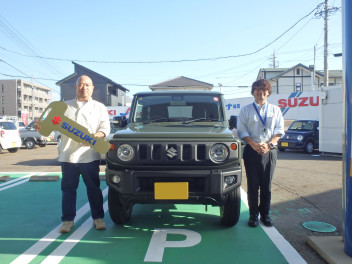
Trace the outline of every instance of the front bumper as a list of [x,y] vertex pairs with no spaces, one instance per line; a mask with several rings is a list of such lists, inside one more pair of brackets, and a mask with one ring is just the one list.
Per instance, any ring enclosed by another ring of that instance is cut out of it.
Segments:
[[278,147],[282,149],[303,149],[305,144],[304,141],[294,141],[286,140],[284,141],[279,141],[278,143]]
[[8,140],[3,140],[1,143],[1,145],[3,149],[20,148],[21,146],[21,140],[19,137],[18,139]]
[[[175,203],[198,204],[223,205],[226,201],[228,192],[240,187],[242,179],[241,167],[230,167],[228,168],[205,170],[174,170],[170,171],[164,170],[157,171],[145,170],[127,170],[119,171],[106,168],[106,181],[109,186],[119,192],[126,201],[132,203]],[[154,182],[188,182],[188,200],[155,200]],[[224,178],[232,175],[235,181],[229,185],[225,183]],[[119,176],[120,182],[116,184],[111,180],[115,175]]]

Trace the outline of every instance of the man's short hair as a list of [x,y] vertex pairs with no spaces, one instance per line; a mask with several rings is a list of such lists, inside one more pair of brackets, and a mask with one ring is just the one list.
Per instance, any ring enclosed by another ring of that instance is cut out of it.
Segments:
[[253,95],[255,90],[267,90],[269,92],[269,96],[272,92],[272,87],[270,83],[266,80],[265,79],[261,79],[256,81],[252,84],[252,88],[251,93]]

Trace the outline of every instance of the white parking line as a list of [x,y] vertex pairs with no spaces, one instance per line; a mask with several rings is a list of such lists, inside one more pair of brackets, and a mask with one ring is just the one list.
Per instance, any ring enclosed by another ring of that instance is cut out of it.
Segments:
[[35,173],[31,173],[31,174],[20,177],[13,180],[8,181],[4,183],[0,184],[0,187],[2,187],[16,182],[30,177],[34,175],[35,175]]
[[[39,174],[35,173],[31,173],[33,174],[26,175],[10,181],[6,182],[7,183],[0,184],[0,187],[2,186],[6,186],[7,187],[4,187],[0,188],[0,190],[1,191],[11,188],[24,183],[28,182],[30,177],[34,175],[38,175],[41,176],[46,174],[48,173],[41,173]],[[5,185],[9,185],[7,186]]]
[[[13,261],[12,260],[11,264],[25,264],[29,263],[36,257],[53,242],[62,234],[59,231],[61,224],[60,224],[50,232],[44,237],[37,242],[31,247]],[[77,221],[85,215],[90,209],[89,203],[87,203],[77,211],[75,219]],[[105,197],[106,196],[108,191],[108,187],[103,190],[103,197]]]
[[[284,256],[288,263],[301,264],[305,264],[307,263],[303,258],[296,250],[278,231],[275,227],[267,227],[260,223],[261,227],[268,236],[271,239],[278,249],[282,254]],[[248,207],[247,197],[247,193],[241,188],[241,198],[242,200],[246,205]]]
[[[44,264],[55,264],[60,262],[72,249],[83,237],[93,226],[93,219],[90,217],[75,231],[63,242],[47,257],[45,258],[43,262],[40,263]],[[104,211],[105,213],[108,209],[108,203],[107,200],[104,204]]]

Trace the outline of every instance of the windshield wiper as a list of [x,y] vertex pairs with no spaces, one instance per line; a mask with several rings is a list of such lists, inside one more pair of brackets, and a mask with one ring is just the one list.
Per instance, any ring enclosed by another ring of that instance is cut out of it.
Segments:
[[154,122],[171,121],[170,120],[169,118],[156,118],[158,119],[154,119],[143,122],[143,124],[146,124]]
[[182,122],[182,124],[188,124],[193,122],[204,121],[216,121],[220,122],[219,120],[214,118],[210,118],[202,117],[203,118],[198,118],[192,119]]

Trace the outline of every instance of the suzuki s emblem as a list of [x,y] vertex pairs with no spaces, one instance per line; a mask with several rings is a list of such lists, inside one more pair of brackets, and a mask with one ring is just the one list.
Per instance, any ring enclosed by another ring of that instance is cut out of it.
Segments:
[[171,159],[177,156],[177,151],[174,147],[170,147],[172,148],[167,149],[167,156]]

